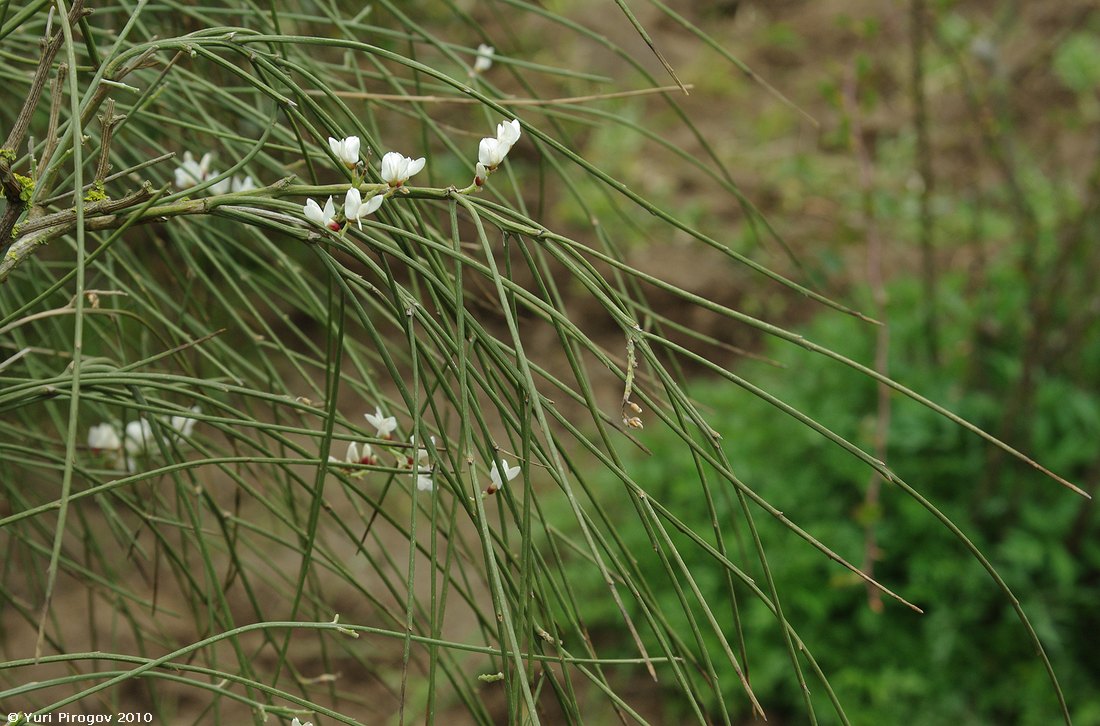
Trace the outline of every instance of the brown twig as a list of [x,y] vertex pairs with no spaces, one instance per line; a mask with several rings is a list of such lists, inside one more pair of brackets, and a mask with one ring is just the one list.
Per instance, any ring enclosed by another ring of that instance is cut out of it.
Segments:
[[[91,97],[81,114],[80,124],[83,129],[89,126],[91,119],[106,99],[111,89],[110,85],[100,82],[91,93]],[[104,76],[110,76],[109,80],[119,81],[135,70],[156,64],[152,59],[157,48],[150,48],[134,60],[112,73],[108,73]],[[41,194],[46,194],[52,191],[53,184],[60,171],[59,165],[55,165],[43,171],[36,183],[36,189]],[[68,138],[58,140],[67,142]],[[60,148],[65,148],[58,143]]]
[[[0,253],[6,253],[12,231],[27,206],[23,186],[16,177],[11,167],[11,159],[26,137],[31,121],[50,73],[56,55],[62,45],[63,34],[59,31],[51,37],[43,38],[40,42],[42,54],[21,109],[0,151],[0,184],[7,201],[7,208],[0,222]],[[83,9],[83,0],[75,0],[68,15],[68,20],[71,26],[91,11]]]
[[[42,54],[23,105],[3,146],[4,149],[15,149],[21,146],[46,83],[55,57],[61,46],[63,37],[59,30],[51,39],[43,38],[40,42]],[[82,16],[92,11],[83,9],[83,0],[76,0],[69,12],[69,20],[72,25]]]
[[44,148],[38,166],[39,171],[46,169],[58,145],[58,131],[61,107],[64,100],[64,81],[68,68],[66,63],[60,63],[51,87],[50,104],[50,114]]
[[[24,222],[25,228],[19,229],[20,233],[0,260],[0,284],[4,283],[15,268],[33,254],[40,247],[71,230],[76,224],[76,209],[69,209],[57,213],[46,215]],[[84,208],[85,214],[85,229],[105,229],[118,226],[122,221],[113,214],[146,201],[152,197],[153,191],[151,185],[146,184],[139,190],[119,199],[87,203]],[[203,201],[199,200],[197,204],[201,209]]]
[[97,167],[93,184],[102,184],[110,169],[110,149],[115,126],[125,119],[124,115],[114,116],[114,99],[107,99],[104,110],[101,116],[101,142]]
[[[850,122],[850,142],[858,159],[864,228],[867,244],[867,275],[874,301],[876,317],[885,324],[876,327],[874,363],[875,371],[883,376],[889,376],[889,353],[890,337],[887,322],[887,295],[883,271],[883,246],[874,210],[874,171],[873,150],[869,149],[864,137],[858,98],[858,80],[852,70],[845,88],[844,100]],[[860,569],[870,578],[874,577],[875,563],[881,555],[877,542],[876,524],[880,516],[880,500],[882,477],[873,471],[868,482],[862,507],[865,533],[864,559]],[[877,386],[877,401],[874,440],[874,455],[880,461],[887,462],[891,409],[890,388],[880,381]],[[868,581],[866,585],[869,608],[876,613],[883,611],[882,592]]]
[[622,399],[621,412],[623,425],[629,428],[638,429],[643,428],[643,423],[639,415],[642,411],[641,407],[632,400],[637,365],[637,360],[635,351],[636,341],[632,332],[628,332],[626,346],[626,364],[624,394]]
[[[1005,133],[1011,126],[1004,112],[998,117],[995,103],[980,94],[966,64],[955,47],[940,33],[933,33],[931,37],[955,63],[970,114],[978,131],[981,142],[1001,177],[1010,200],[1012,213],[1016,216],[1020,228],[1016,236],[1024,242],[1019,267],[1027,292],[1027,314],[1022,321],[1025,336],[1035,331],[1034,322],[1040,280],[1037,253],[1041,227],[1038,216],[1021,180],[1010,138]],[[1014,389],[1008,394],[997,429],[997,439],[1008,442],[1020,441],[1023,423],[1028,420],[1027,413],[1032,401],[1038,351],[1023,349],[1021,372]],[[1004,463],[1003,452],[989,450],[978,493],[981,498],[989,496],[999,480]]]
[[910,0],[911,89],[913,112],[913,123],[916,136],[916,152],[917,170],[921,183],[919,202],[919,229],[918,234],[922,265],[922,277],[924,304],[924,325],[928,359],[934,367],[940,361],[938,321],[936,310],[937,294],[937,277],[933,241],[933,216],[931,210],[931,199],[934,187],[934,182],[928,126],[928,116],[924,82],[924,47],[927,34],[925,0]]
[[[139,69],[155,66],[158,62],[153,58],[158,51],[157,47],[151,47],[145,51],[138,57],[129,63],[123,66],[113,73],[103,76],[108,80],[120,82],[131,73]],[[87,126],[95,112],[104,101],[112,89],[110,84],[101,83],[96,86],[91,100],[82,114],[81,124]]]

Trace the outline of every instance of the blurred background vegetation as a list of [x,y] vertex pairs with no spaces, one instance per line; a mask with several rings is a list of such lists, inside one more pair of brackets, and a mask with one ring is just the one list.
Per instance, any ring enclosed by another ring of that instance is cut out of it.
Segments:
[[[672,64],[698,87],[684,105],[731,167],[742,190],[779,230],[800,264],[889,323],[888,342],[855,321],[808,310],[796,297],[755,297],[751,288],[700,261],[675,240],[649,240],[635,254],[702,286],[702,295],[796,324],[807,337],[862,362],[881,358],[891,376],[1027,451],[1094,494],[1100,474],[1100,245],[1100,148],[1100,16],[1094,3],[874,3],[836,2],[698,4],[687,14],[821,123],[818,129],[740,76],[688,46]],[[1046,677],[982,570],[920,506],[890,491],[870,500],[867,474],[857,462],[793,420],[774,418],[758,398],[702,375],[689,390],[705,405],[739,475],[777,508],[841,552],[865,551],[864,563],[928,611],[923,615],[878,605],[860,580],[837,570],[774,520],[760,522],[760,536],[776,548],[772,569],[802,638],[820,648],[819,659],[855,723],[1050,723]],[[886,410],[885,460],[966,531],[1016,590],[1064,678],[1076,723],[1100,723],[1100,661],[1093,647],[1100,593],[1100,533],[1092,501],[1071,498],[926,409],[905,400]],[[810,355],[720,326],[709,333],[785,366],[781,373],[758,361],[739,362],[737,372],[870,451],[884,444],[875,383],[849,371],[814,366]],[[798,724],[801,699],[765,608],[754,600],[743,609],[749,678],[772,718]],[[696,465],[675,436],[653,431],[635,477],[701,533],[711,521],[692,482]],[[608,132],[586,152],[633,168],[654,194],[704,216],[713,186],[697,178],[677,178],[649,155],[617,147]],[[726,221],[745,249],[783,268],[782,253],[760,242],[754,225],[732,208]],[[617,640],[617,613],[592,590],[585,615],[599,643]],[[619,530],[644,571],[655,577],[662,567],[641,524]],[[725,587],[719,572],[708,578],[705,555],[685,547],[701,588],[715,595]],[[914,17],[902,8],[924,13],[924,35],[914,37]],[[668,720],[684,716],[666,701],[653,698]],[[624,113],[632,118],[661,118],[634,105]],[[919,82],[913,76],[915,43],[922,55]],[[721,522],[736,508],[728,501],[718,505]],[[723,690],[731,700],[740,686],[729,681]],[[619,496],[607,486],[607,506]]]
[[[899,381],[1011,444],[1094,495],[1100,478],[1100,11],[1094,2],[795,0],[630,3],[630,8],[689,91],[571,102],[573,98],[674,83],[634,29],[610,3],[447,0],[439,3],[278,3],[280,32],[328,37],[342,18],[353,18],[356,38],[464,78],[454,56],[487,41],[496,47],[495,66],[474,83],[495,98],[567,99],[515,108],[525,123],[547,128],[585,161],[735,251],[886,324],[875,327],[764,279],[653,214],[638,214],[591,175],[557,169],[544,146],[519,145],[494,183],[534,220],[696,295],[789,329]],[[883,597],[769,517],[757,519],[786,617],[815,655],[853,724],[1050,724],[1060,713],[1046,672],[1005,598],[955,538],[924,509],[845,452],[697,361],[684,359],[685,390],[704,412],[738,478],[807,531],[926,612],[921,616]],[[641,312],[662,323],[669,338],[759,386],[886,462],[968,534],[1018,595],[1059,675],[1075,724],[1100,724],[1100,533],[1093,505],[919,404],[887,393],[873,380],[649,284]],[[231,328],[225,350],[263,350],[251,375],[278,390],[322,401],[327,302],[310,253],[239,232],[239,223],[217,219],[119,250],[106,279],[140,292],[142,273],[167,279],[152,326],[125,319],[89,353],[107,356],[114,340],[135,358],[156,354],[155,331],[182,329],[194,339],[223,326]],[[662,629],[639,628],[647,652],[660,654],[666,633],[680,633],[691,652],[719,655],[725,646],[669,574],[673,551],[714,610],[771,724],[804,723],[805,705],[774,616],[758,598],[732,598],[727,575],[695,541],[670,528],[668,546],[655,546],[651,522],[628,508],[623,486],[592,453],[577,445],[570,468],[586,472],[582,498],[599,512],[589,524],[609,534],[648,593],[634,598],[620,587],[630,620],[641,624],[654,603],[667,621]],[[649,417],[620,464],[645,491],[712,547],[720,528],[733,560],[751,564],[753,544],[730,486],[701,491],[699,480],[721,478],[690,453],[675,430]],[[639,653],[563,499],[547,484],[535,548],[562,560],[553,584],[568,592],[549,613],[576,628],[601,657],[635,658]],[[643,667],[608,668],[607,683],[638,716],[654,723],[748,721],[752,714],[741,684],[727,669],[715,684],[697,660],[699,686],[684,686],[665,671],[656,687]],[[427,152],[433,185],[465,183],[471,169],[426,131],[429,118],[470,147],[477,111],[449,102],[343,99],[371,132],[414,157]],[[247,155],[268,127],[260,105],[213,119],[152,100],[145,115],[168,129],[117,152],[120,169],[167,150],[218,148],[223,169]],[[353,660],[318,647],[311,672],[347,671],[366,685],[333,687],[329,699],[363,722],[396,722],[396,703],[407,698],[399,646]],[[545,263],[564,310],[619,363],[624,332],[560,261]],[[270,29],[267,9],[165,4],[141,20],[142,36],[184,34],[220,22]],[[439,710],[458,722],[503,722],[518,713],[516,694],[455,684]],[[378,610],[404,615],[403,572],[384,549],[409,533],[387,522],[368,565],[355,565],[364,589],[382,588],[377,570],[391,572]],[[277,131],[248,169],[263,183],[291,174],[313,174],[290,136]],[[33,596],[12,592],[4,609],[4,660],[26,657]],[[358,362],[339,403],[349,421],[395,389]],[[554,327],[527,320],[523,332],[526,353],[555,376],[569,373]],[[315,50],[346,86],[410,94],[412,82],[390,89],[338,49]],[[586,683],[570,696],[587,722],[607,723],[623,713],[601,688]],[[56,496],[15,494],[25,469],[9,450],[0,518]],[[502,336],[507,327],[490,285],[471,285],[480,324]],[[30,267],[0,291],[0,312],[9,313],[33,297],[36,281]],[[592,397],[614,414],[623,382],[592,365]],[[448,638],[492,628],[455,605]],[[212,715],[205,701],[180,700],[165,711],[200,723]],[[561,397],[557,407],[595,440],[584,402]],[[120,27],[133,7],[98,5],[93,25]],[[542,284],[512,248],[509,273],[526,288]],[[406,520],[417,506],[383,495],[376,510]],[[32,57],[6,57],[8,77],[24,82]],[[197,611],[208,605],[182,585],[166,596]],[[232,80],[207,64],[191,70],[216,89]],[[576,716],[545,697],[539,702],[547,723]],[[811,698],[824,723],[832,723],[828,698],[812,681]],[[70,585],[60,606],[80,613],[87,593]],[[303,356],[266,346],[263,337],[301,342]],[[333,597],[346,621],[362,593]],[[20,535],[25,571],[45,568]],[[244,271],[239,284],[219,266],[228,253]],[[260,591],[273,597],[289,585],[276,574]],[[64,270],[71,262],[44,254],[41,270]],[[488,670],[465,663],[447,671],[449,678]],[[188,303],[179,320],[167,313],[173,296]],[[197,353],[188,360],[198,372],[217,367]],[[231,496],[214,495],[211,509],[236,506]],[[597,261],[594,268],[613,281],[621,271]],[[391,621],[368,609],[356,622]],[[658,388],[643,365],[639,387]],[[170,180],[171,162],[150,172]],[[12,337],[11,351],[34,343]],[[522,396],[502,393],[518,411]],[[762,588],[762,572],[744,567]],[[134,687],[130,699],[154,698]]]

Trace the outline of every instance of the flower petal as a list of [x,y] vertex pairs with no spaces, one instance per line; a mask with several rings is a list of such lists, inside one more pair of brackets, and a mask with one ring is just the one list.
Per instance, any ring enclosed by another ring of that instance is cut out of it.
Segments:
[[499,154],[499,142],[494,138],[484,138],[480,141],[478,158],[481,164],[488,168],[496,167],[503,158]]
[[344,205],[344,211],[345,215],[349,220],[357,218],[362,204],[362,199],[360,191],[354,187],[350,187],[346,194]]
[[373,213],[379,209],[384,200],[385,196],[380,194],[371,197],[367,202],[363,204],[359,211],[358,216],[359,218]]
[[[171,416],[170,421],[171,428],[176,431],[178,437],[186,438],[190,436],[196,423],[196,419],[185,416]],[[197,406],[192,406],[189,410],[193,413],[198,413],[202,410]]]
[[325,225],[324,216],[322,210],[316,201],[308,198],[303,208],[303,212],[306,218],[310,221],[320,225]]
[[242,180],[235,176],[233,178],[231,188],[233,192],[243,192],[253,190],[257,188],[253,179],[250,175],[246,175]]
[[415,160],[409,160],[405,176],[406,179],[416,174],[422,170],[426,163],[426,159],[422,157]]
[[129,455],[134,456],[142,454],[153,441],[152,425],[145,419],[139,419],[128,423],[125,428],[124,441],[125,450]]
[[514,119],[497,125],[497,138],[499,142],[505,145],[510,149],[519,139],[521,134],[519,121]]

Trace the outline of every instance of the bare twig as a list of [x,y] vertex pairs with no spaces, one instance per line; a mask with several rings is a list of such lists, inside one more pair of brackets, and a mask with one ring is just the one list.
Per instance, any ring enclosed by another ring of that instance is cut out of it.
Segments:
[[629,8],[624,0],[615,0],[616,3],[643,40],[650,49],[661,64],[685,95],[689,95],[687,88],[680,79],[671,65],[663,55],[657,48],[651,37]]
[[[885,324],[876,327],[874,364],[876,372],[883,376],[889,376],[889,328],[887,324],[887,295],[883,272],[883,246],[874,210],[874,170],[873,151],[864,140],[861,114],[858,98],[858,81],[853,70],[846,85],[844,97],[850,123],[850,142],[858,159],[864,228],[867,244],[867,276],[874,300],[875,316]],[[876,527],[881,506],[880,501],[882,478],[877,471],[872,473],[868,482],[862,507],[865,533],[864,559],[860,569],[870,577],[874,577],[875,562],[880,558]],[[874,446],[875,458],[886,463],[891,413],[890,388],[880,381],[877,386],[877,406],[875,423]],[[883,611],[882,592],[868,580],[866,585],[869,608],[876,613]]]
[[105,179],[110,168],[110,149],[115,126],[125,119],[124,115],[114,116],[114,99],[107,99],[104,110],[101,116],[101,142],[98,162],[93,184],[102,184]]
[[[42,216],[24,223],[26,229],[20,229],[20,235],[11,245],[0,261],[0,284],[4,283],[15,268],[33,254],[40,247],[71,230],[76,224],[76,212],[74,208],[60,212]],[[139,190],[117,200],[105,200],[101,202],[90,202],[85,205],[85,229],[105,229],[118,226],[122,221],[114,213],[134,206],[150,199],[154,193],[151,185],[146,184]],[[197,202],[201,209],[202,201]]]
[[[52,38],[43,38],[41,42],[42,54],[23,105],[2,148],[13,150],[21,146],[49,75],[55,57],[62,44],[62,34],[59,30]],[[83,0],[75,0],[69,14],[70,23],[74,23],[82,16],[91,12],[83,9]]]
[[57,148],[58,137],[57,133],[59,125],[60,111],[64,98],[64,81],[67,70],[67,64],[61,62],[51,87],[50,106],[50,115],[45,144],[39,164],[39,169],[43,170],[48,167],[49,162]]
[[[144,160],[132,166],[108,175],[103,180],[105,184],[126,176],[132,175],[141,170],[173,158],[177,155],[175,152],[167,152],[153,158]],[[74,194],[73,190],[68,190],[41,202],[43,206],[54,204],[73,198]],[[93,182],[82,186],[81,193],[86,192],[92,188]]]
[[627,333],[626,354],[627,358],[626,364],[624,394],[622,399],[621,412],[623,425],[637,430],[643,428],[643,422],[638,414],[642,413],[642,408],[632,400],[637,364],[635,347],[636,343],[633,331]]
[[[11,167],[15,152],[23,143],[47,80],[56,55],[62,44],[63,34],[59,32],[50,37],[48,36],[41,41],[42,54],[21,109],[0,151],[0,184],[7,201],[7,208],[0,222],[0,253],[6,252],[12,231],[26,207],[25,191]],[[83,0],[75,0],[68,16],[70,26],[91,11],[83,9]]]
[[[140,189],[117,200],[92,201],[85,204],[85,214],[90,217],[107,214],[112,214],[145,201],[152,197],[152,186],[146,185]],[[40,217],[28,220],[19,226],[19,238],[46,228],[58,225],[75,224],[75,212],[72,208]]]
[[[106,99],[114,86],[102,82],[97,84],[91,94],[91,100],[87,102],[84,109],[81,113],[80,123],[82,128],[87,127],[96,112]],[[138,69],[154,65],[156,61],[152,58],[158,50],[154,47],[147,50],[134,60],[122,66],[114,72],[107,72],[110,77],[103,80],[118,81]],[[60,172],[59,166],[55,164],[43,171],[36,183],[36,188],[43,194],[51,192],[53,187],[54,180]]]
[[[673,92],[680,90],[679,86],[664,86],[660,87],[580,96],[545,99],[527,98],[497,98],[493,101],[503,106],[542,106],[583,103],[593,101],[622,98]],[[340,98],[402,102],[433,103],[477,104],[481,103],[478,99],[459,96],[393,94],[356,91],[326,91],[313,89],[306,91],[307,95],[318,96],[334,95]],[[684,88],[691,89],[695,87],[691,84],[686,84]]]
[[924,81],[924,47],[927,34],[925,0],[911,0],[910,46],[911,54],[911,86],[913,121],[916,137],[916,152],[917,170],[921,183],[919,202],[919,242],[922,261],[922,277],[924,305],[924,324],[928,358],[932,365],[938,365],[940,360],[938,322],[936,309],[937,293],[937,276],[933,242],[933,216],[931,210],[931,199],[934,187],[934,182],[928,126],[928,117]]

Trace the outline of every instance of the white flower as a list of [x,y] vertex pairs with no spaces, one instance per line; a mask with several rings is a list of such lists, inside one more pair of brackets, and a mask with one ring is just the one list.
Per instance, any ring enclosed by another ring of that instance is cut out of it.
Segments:
[[[431,473],[430,455],[427,448],[421,447],[417,449],[416,460],[416,465],[420,473]],[[436,439],[434,435],[429,437],[433,448],[436,446]],[[415,444],[416,441],[415,436],[410,436],[410,443]],[[413,465],[413,459],[409,458],[409,466]]]
[[124,445],[128,460],[128,467],[133,471],[133,465],[130,457],[141,456],[155,442],[152,427],[148,420],[143,418],[128,423],[125,428],[124,437]]
[[207,153],[203,155],[200,161],[196,162],[191,152],[186,150],[183,157],[183,164],[174,171],[175,179],[175,186],[181,189],[187,188],[202,182],[219,173],[210,171],[210,165],[214,157],[212,153]]
[[404,156],[397,152],[388,152],[383,157],[381,163],[381,178],[392,187],[400,187],[411,177],[423,169],[426,163],[426,159],[422,157],[415,160]]
[[482,186],[486,181],[489,174],[488,169],[480,161],[476,164],[475,183],[478,186]]
[[348,222],[355,221],[362,230],[362,226],[361,219],[376,211],[381,205],[385,196],[380,194],[373,196],[364,203],[360,191],[356,188],[352,186],[347,192],[344,204],[344,210],[345,216]]
[[[256,189],[256,186],[251,176],[246,176],[242,178],[235,175],[230,178],[223,179],[211,185],[207,190],[213,195],[218,195],[225,194],[229,192],[241,192]],[[216,173],[208,175],[213,177]]]
[[330,455],[328,458],[329,462],[336,463],[359,464],[376,464],[377,460],[374,456],[372,447],[367,443],[362,443],[362,450],[356,442],[349,442],[345,457],[342,461]]
[[293,718],[291,726],[313,726],[311,722],[301,722],[297,717]]
[[486,493],[492,494],[501,489],[505,483],[512,480],[519,474],[521,470],[519,466],[513,467],[509,467],[505,459],[501,459],[495,462],[490,471],[491,485],[487,488]]
[[234,192],[243,192],[253,190],[257,188],[257,186],[251,176],[247,175],[242,178],[233,175],[231,189]]
[[[502,163],[512,147],[520,137],[521,132],[518,120],[512,120],[497,124],[497,134],[495,138],[489,137],[481,139],[479,146],[479,154],[478,158],[479,164],[487,172],[492,172]],[[484,179],[481,175],[482,169],[479,168],[477,178]]]
[[312,199],[308,199],[303,208],[304,214],[307,219],[317,224],[328,228],[334,231],[339,231],[341,227],[340,223],[335,220],[335,207],[330,195],[323,209]]
[[[429,450],[426,448],[418,447],[415,459],[415,464],[417,475],[417,487],[418,491],[434,491],[434,484],[433,480],[434,470],[431,464]],[[430,436],[433,449],[436,444],[436,437]],[[415,436],[411,436],[409,442],[415,445],[416,441]],[[414,462],[411,456],[408,461],[410,467],[414,466]]]
[[508,150],[503,150],[496,138],[482,138],[479,145],[478,160],[478,166],[485,170],[490,171],[495,170],[504,159]]
[[97,453],[103,451],[115,451],[122,448],[122,443],[118,434],[114,426],[108,423],[101,423],[90,427],[88,435],[88,445],[91,450]]
[[391,433],[397,429],[397,421],[395,417],[385,417],[380,408],[376,406],[375,414],[364,414],[368,423],[376,428],[378,438],[387,439],[391,438]]
[[329,146],[333,154],[349,169],[354,169],[359,163],[360,140],[358,136],[351,136],[340,140],[330,137],[328,139]]
[[349,442],[344,460],[341,460],[331,455],[327,456],[330,463],[342,464],[340,463],[359,463],[359,454],[358,445],[354,442]]
[[[171,428],[175,431],[178,439],[184,439],[189,438],[196,423],[196,419],[190,417],[180,416],[172,416],[170,419]],[[189,409],[193,413],[198,413],[202,410],[198,406],[194,406]]]
[[484,44],[479,44],[477,51],[477,56],[473,68],[473,74],[483,73],[491,68],[495,51],[494,47]]

